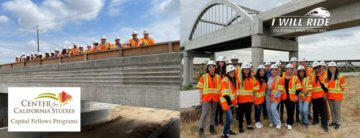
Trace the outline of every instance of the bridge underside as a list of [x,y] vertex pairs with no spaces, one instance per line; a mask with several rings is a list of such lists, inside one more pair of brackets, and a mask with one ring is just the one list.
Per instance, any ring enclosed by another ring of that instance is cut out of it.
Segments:
[[242,38],[234,40],[223,42],[211,45],[204,47],[191,50],[189,50],[189,52],[200,53],[212,53],[222,51],[236,50],[237,49],[250,48],[251,46],[251,37],[244,37],[246,38]]

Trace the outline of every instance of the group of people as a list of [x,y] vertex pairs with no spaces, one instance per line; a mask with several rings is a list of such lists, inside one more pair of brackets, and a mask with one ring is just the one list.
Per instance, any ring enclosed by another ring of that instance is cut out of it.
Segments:
[[[234,116],[238,119],[239,133],[244,133],[243,121],[244,115],[246,119],[246,126],[247,130],[253,130],[251,115],[253,104],[255,108],[255,128],[262,128],[261,117],[261,112],[263,112],[264,119],[269,119],[269,127],[281,128],[283,109],[285,104],[287,115],[287,119],[284,126],[291,130],[294,123],[294,115],[298,122],[307,128],[310,124],[309,119],[311,106],[312,108],[312,124],[317,125],[320,119],[322,128],[327,132],[329,131],[329,126],[338,129],[341,124],[341,102],[343,99],[343,93],[346,88],[344,76],[339,74],[338,66],[334,61],[327,64],[323,61],[314,61],[311,68],[308,63],[304,58],[298,61],[296,57],[292,57],[289,63],[284,68],[280,61],[273,64],[266,62],[265,65],[260,65],[254,70],[252,64],[245,62],[240,66],[236,55],[232,56],[230,65],[226,65],[225,57],[221,56],[217,57],[216,61],[210,60],[207,64],[207,71],[200,78],[196,86],[200,93],[200,100],[202,109],[199,128],[199,136],[204,138],[204,131],[208,114],[210,114],[210,123],[209,132],[213,135],[217,133],[215,128],[219,123],[224,125],[222,137],[226,137],[237,134],[229,128]],[[327,106],[328,102],[330,107],[332,122],[328,126],[327,114]],[[225,125],[222,120],[224,112],[226,118]]]
[[154,44],[155,43],[154,39],[149,36],[149,31],[145,30],[143,32],[143,38],[139,39],[138,37],[138,33],[135,31],[132,32],[132,38],[125,43],[124,44],[120,42],[120,37],[116,37],[115,40],[114,44],[107,42],[106,36],[102,36],[101,41],[100,43],[96,41],[95,41],[91,44],[89,43],[84,47],[74,42],[72,46],[66,47],[62,47],[62,50],[56,49],[52,51],[48,51],[42,54],[40,52],[28,54],[22,53],[22,55],[16,57],[16,62],[21,62],[32,61],[36,60],[53,58],[64,57],[92,53],[110,50],[111,50],[134,47],[146,46],[150,46]]

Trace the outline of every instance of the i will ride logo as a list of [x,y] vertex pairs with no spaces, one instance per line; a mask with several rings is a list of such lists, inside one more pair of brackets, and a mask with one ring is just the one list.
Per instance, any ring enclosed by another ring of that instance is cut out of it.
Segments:
[[330,19],[331,15],[329,11],[322,7],[318,7],[310,11],[303,16],[284,16],[276,17],[271,20],[271,27],[272,33],[284,33],[305,32],[315,32],[313,33],[320,32],[326,32],[330,25]]
[[48,92],[39,94],[35,99],[35,100],[40,99],[51,99],[59,102],[61,107],[62,106],[63,106],[67,104],[72,100],[72,96],[67,93],[68,92],[63,91],[61,92],[56,95],[55,93]]

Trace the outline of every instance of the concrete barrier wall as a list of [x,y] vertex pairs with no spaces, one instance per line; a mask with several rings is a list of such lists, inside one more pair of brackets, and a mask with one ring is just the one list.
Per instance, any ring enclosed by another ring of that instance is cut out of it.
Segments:
[[120,104],[136,106],[140,106],[175,110],[179,110],[179,93],[181,85],[180,76],[180,72],[181,54],[177,52],[172,53],[158,54],[142,56],[126,57],[121,57],[106,59],[56,64],[35,66],[31,66],[19,68],[3,69],[0,70],[0,93],[7,93],[8,87],[81,87],[81,100],[87,100],[97,102]]

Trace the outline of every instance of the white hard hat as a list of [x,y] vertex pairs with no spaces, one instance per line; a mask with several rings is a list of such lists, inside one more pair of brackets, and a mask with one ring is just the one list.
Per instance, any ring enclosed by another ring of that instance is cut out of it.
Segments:
[[232,71],[235,71],[235,67],[232,65],[230,65],[226,67],[226,73],[228,73]]
[[297,58],[296,57],[292,57],[290,61],[291,62],[295,62],[293,61],[297,62]]
[[225,61],[225,57],[223,56],[218,56],[216,60],[217,61]]
[[72,49],[71,45],[70,47],[69,45],[68,49]]
[[133,35],[137,34],[136,35],[138,34],[137,31],[133,31],[132,34]]
[[318,61],[314,61],[312,64],[313,69],[314,68],[320,65]]
[[259,70],[260,69],[265,69],[265,66],[263,65],[259,65],[257,69]]
[[50,51],[45,52],[48,53],[50,53]]
[[297,69],[298,70],[305,70],[304,66],[300,65],[299,65]]
[[325,62],[326,61],[320,61],[319,65],[320,64],[322,66],[327,66]]
[[87,43],[87,46],[91,46],[91,44],[89,43]]
[[120,37],[118,36],[116,36],[115,40],[120,40]]
[[328,63],[328,66],[330,67],[334,66],[335,68],[337,65],[335,62],[332,62]]
[[244,62],[241,66],[242,69],[246,69],[246,68],[250,69],[251,68],[250,63],[246,62]]
[[278,65],[276,64],[272,64],[270,67],[270,69],[278,69]]
[[274,64],[279,65],[281,65],[281,63],[282,62],[278,61]]
[[106,39],[106,36],[104,35],[100,38],[102,39]]
[[53,51],[59,51],[59,49],[57,48]]
[[231,61],[233,59],[239,60],[238,59],[238,57],[236,55],[232,55]]
[[304,58],[302,58],[298,61],[301,62],[303,62],[308,61]]
[[149,34],[149,32],[146,28],[143,32],[143,34]]
[[291,64],[287,64],[285,67],[286,69],[291,68],[293,68],[293,65]]
[[215,61],[211,60],[210,59],[207,63],[207,65],[216,65]]
[[271,62],[266,62],[265,65],[271,65]]
[[31,55],[34,55],[33,51],[32,53],[31,51]]

